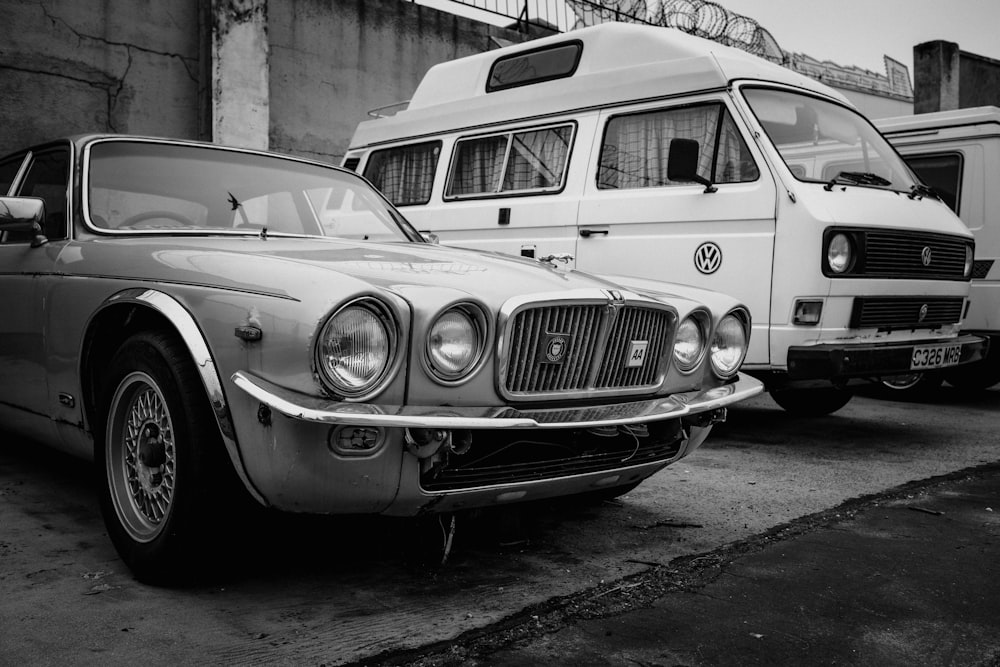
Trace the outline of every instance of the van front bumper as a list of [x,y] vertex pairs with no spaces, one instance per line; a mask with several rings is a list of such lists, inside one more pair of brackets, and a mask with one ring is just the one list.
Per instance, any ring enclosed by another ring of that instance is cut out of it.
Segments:
[[957,363],[948,363],[948,368],[979,361],[985,357],[989,344],[988,340],[978,336],[965,334],[951,339],[943,340],[937,339],[874,344],[835,343],[790,347],[788,353],[788,379],[793,381],[804,380],[864,378],[875,378],[927,370],[936,370],[942,366],[922,367],[917,363],[925,356],[928,349],[943,346],[959,346]]

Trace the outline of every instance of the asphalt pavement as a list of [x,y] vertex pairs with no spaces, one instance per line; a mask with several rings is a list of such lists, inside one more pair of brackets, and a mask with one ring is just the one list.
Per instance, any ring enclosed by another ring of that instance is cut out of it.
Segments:
[[1000,665],[1000,464],[991,464],[905,485],[877,495],[854,499],[832,509],[787,523],[760,535],[705,553],[682,558],[599,588],[534,607],[504,621],[420,651],[382,656],[365,664],[530,666],[651,665],[676,666],[715,665]]

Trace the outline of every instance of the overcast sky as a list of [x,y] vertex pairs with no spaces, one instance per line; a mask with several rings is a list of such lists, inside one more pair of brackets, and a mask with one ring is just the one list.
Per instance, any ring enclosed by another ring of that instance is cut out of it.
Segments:
[[936,40],[957,42],[961,50],[1000,60],[1000,0],[724,0],[718,3],[727,9],[751,17],[769,31],[784,50],[803,53],[822,60],[831,60],[841,65],[852,65],[883,72],[883,54],[909,66],[912,80],[912,49],[916,44]]
[[[1000,0],[717,0],[725,9],[751,17],[768,30],[784,50],[806,54],[821,60],[830,60],[840,65],[860,67],[884,73],[883,55],[887,55],[909,67],[912,81],[912,49],[916,44],[939,39],[958,43],[961,50],[1000,60]],[[416,0],[421,3],[451,10],[457,4],[446,0]],[[501,0],[501,4],[516,4],[509,0]],[[489,0],[477,0],[481,4]]]

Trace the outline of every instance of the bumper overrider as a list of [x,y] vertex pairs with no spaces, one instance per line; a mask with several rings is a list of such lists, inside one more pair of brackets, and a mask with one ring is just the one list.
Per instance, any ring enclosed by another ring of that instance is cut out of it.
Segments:
[[[381,429],[396,435],[389,438],[401,451],[399,455],[358,458],[330,456],[327,447],[310,448],[288,442],[287,448],[314,460],[267,465],[267,469],[288,471],[330,466],[330,473],[342,479],[346,468],[358,467],[358,479],[372,477],[372,469],[363,469],[379,460],[397,468],[398,482],[389,498],[372,498],[369,507],[383,514],[411,515],[428,511],[451,511],[473,507],[575,494],[635,483],[692,452],[706,439],[713,425],[725,419],[727,407],[764,391],[761,382],[742,373],[726,385],[645,400],[552,408],[382,405],[340,402],[289,390],[243,370],[232,375],[233,382],[268,411],[285,417],[266,420],[285,435],[274,434],[267,456],[281,455],[283,437],[301,437],[314,427],[318,443],[328,441],[320,433],[342,428]],[[302,511],[339,511],[327,505],[313,491],[304,493],[310,500],[274,503]],[[286,496],[296,480],[285,477],[281,494],[263,493],[264,497]],[[436,450],[429,439],[441,434],[446,445]],[[363,493],[364,484],[351,487]],[[328,504],[342,505],[331,497]]]
[[949,367],[975,362],[985,358],[989,342],[982,337],[965,334],[953,339],[864,344],[848,343],[836,343],[790,347],[788,353],[788,380],[818,380],[862,378],[873,378],[902,374],[924,370],[935,370],[942,366],[928,365],[928,357],[935,354],[947,362]]

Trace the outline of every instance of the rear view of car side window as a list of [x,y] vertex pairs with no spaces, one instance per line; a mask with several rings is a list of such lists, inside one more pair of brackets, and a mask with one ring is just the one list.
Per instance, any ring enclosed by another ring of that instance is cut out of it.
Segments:
[[685,139],[697,141],[699,149],[698,175],[715,184],[747,182],[759,179],[759,171],[728,110],[721,104],[705,104],[672,109],[661,109],[612,117],[608,124],[601,150],[598,183],[599,189],[630,189],[690,184],[690,182],[671,181],[668,177],[668,161],[671,139]]
[[[32,157],[28,170],[17,191],[18,196],[40,198],[44,200],[46,215],[43,233],[50,240],[67,239],[67,197],[69,166],[69,151],[65,148],[58,148],[38,153]],[[4,243],[31,242],[35,236],[33,232],[8,232],[3,239]],[[3,179],[8,176],[4,172]]]
[[445,198],[478,197],[493,195],[544,193],[560,191],[563,187],[574,130],[574,124],[562,125],[467,138],[457,141]]
[[365,167],[363,175],[396,206],[419,205],[426,204],[430,199],[431,191],[441,149],[441,141],[434,141],[374,151]]

